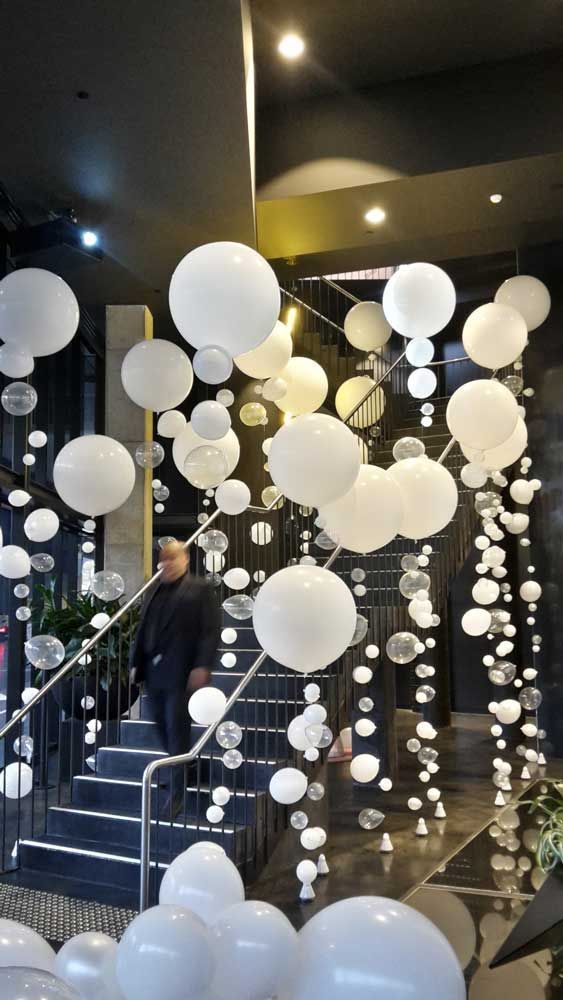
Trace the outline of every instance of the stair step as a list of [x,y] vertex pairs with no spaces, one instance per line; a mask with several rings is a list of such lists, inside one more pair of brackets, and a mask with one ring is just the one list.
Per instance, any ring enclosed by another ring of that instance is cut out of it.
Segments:
[[[21,867],[28,869],[48,873],[59,874],[63,872],[66,877],[97,884],[113,886],[130,890],[138,890],[140,874],[140,859],[138,850],[130,850],[124,847],[114,851],[100,849],[99,845],[88,840],[70,842],[62,838],[46,837],[21,840],[19,844],[19,856]],[[158,880],[160,880],[169,863],[159,862]],[[151,868],[154,874],[157,865],[152,859]]]
[[[249,753],[254,756],[270,756],[274,758],[279,755],[287,757],[287,737],[285,728],[274,726],[276,709],[279,703],[272,703],[272,725],[267,728],[263,727],[249,726],[243,728],[242,740],[238,749],[244,754]],[[161,750],[156,724],[152,721],[130,720],[123,720],[120,729],[120,745],[131,748]],[[207,727],[192,723],[190,745],[193,746],[205,732]],[[209,743],[217,752],[221,752],[217,741],[214,736]]]
[[[205,753],[200,756],[200,781],[223,784],[232,789],[234,781],[237,787],[266,788],[273,773],[280,765],[280,760],[246,758],[236,773],[224,767],[221,757],[224,751],[218,749],[217,753]],[[154,760],[161,759],[163,755],[161,751],[135,749],[118,746],[100,748],[96,755],[96,775],[103,777],[130,778],[140,780],[147,765]]]

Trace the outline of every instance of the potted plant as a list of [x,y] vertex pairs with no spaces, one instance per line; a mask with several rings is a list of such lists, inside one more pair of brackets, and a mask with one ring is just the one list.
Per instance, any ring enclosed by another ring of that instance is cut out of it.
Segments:
[[[83,657],[67,677],[61,680],[53,689],[55,699],[68,716],[79,718],[115,719],[124,713],[137,698],[138,692],[136,686],[129,692],[129,649],[139,618],[140,609],[135,607],[125,612],[117,624],[104,634],[90,654]],[[32,622],[34,634],[47,634],[55,636],[64,644],[67,659],[79,651],[85,640],[91,639],[97,630],[91,623],[94,614],[103,612],[111,616],[122,606],[123,600],[104,602],[91,593],[74,595],[64,598],[60,607],[56,604],[54,580],[47,585],[39,585],[35,588],[32,606]],[[95,699],[91,709],[85,709],[83,702],[86,697]],[[42,677],[39,671],[36,683]]]
[[538,865],[544,872],[550,872],[563,862],[563,782],[553,782],[551,790],[547,793],[540,795],[530,803],[530,814],[538,812],[544,817],[544,821],[539,831],[539,836],[536,854]]

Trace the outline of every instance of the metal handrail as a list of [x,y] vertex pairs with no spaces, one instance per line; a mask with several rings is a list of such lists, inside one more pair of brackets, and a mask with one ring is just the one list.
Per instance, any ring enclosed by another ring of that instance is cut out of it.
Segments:
[[371,396],[387,377],[400,363],[406,357],[406,351],[403,351],[397,358],[368,390],[343,420],[344,424],[348,422]]
[[[147,765],[143,773],[142,786],[140,875],[140,894],[139,908],[142,913],[148,906],[150,890],[150,851],[151,829],[151,788],[153,775],[159,768],[180,765],[187,765],[195,760],[239,697],[253,678],[267,657],[267,653],[263,650],[258,656],[230,696],[227,700],[221,716],[206,729],[188,753],[175,756],[158,758]],[[341,552],[341,546],[336,546],[324,565],[325,569],[329,568]]]
[[354,295],[350,292],[328,278],[321,276],[321,281],[332,288],[340,293],[345,297],[357,304],[364,300],[362,300]]

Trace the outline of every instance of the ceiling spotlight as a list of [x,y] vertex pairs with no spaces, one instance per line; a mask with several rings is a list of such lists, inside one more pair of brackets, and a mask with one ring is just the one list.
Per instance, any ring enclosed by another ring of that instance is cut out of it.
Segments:
[[365,221],[371,224],[379,224],[383,222],[386,218],[386,214],[384,210],[379,207],[372,207],[369,211],[365,213],[364,217]]
[[300,57],[303,53],[305,49],[305,42],[301,37],[293,33],[288,33],[282,37],[278,45],[278,52],[285,58],[289,60],[294,60]]
[[494,193],[490,195],[490,202],[494,204],[499,204],[502,200],[503,199],[503,195],[499,193]]
[[98,237],[96,233],[92,231],[88,230],[84,230],[81,234],[81,241],[85,247],[91,248],[97,245],[98,241]]

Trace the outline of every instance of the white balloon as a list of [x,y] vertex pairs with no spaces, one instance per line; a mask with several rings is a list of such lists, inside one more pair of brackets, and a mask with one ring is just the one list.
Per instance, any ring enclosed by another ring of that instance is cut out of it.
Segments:
[[511,364],[520,356],[527,343],[527,328],[521,314],[511,306],[494,302],[484,304],[473,311],[464,324],[462,338],[467,355],[478,365],[495,370]]
[[[13,966],[0,969],[0,996],[6,1000],[49,1000],[83,1000],[82,996],[70,985],[51,973],[39,969]],[[113,1000],[112,996],[107,1000]],[[122,995],[119,1000],[123,1000]]]
[[269,790],[272,797],[276,802],[286,805],[295,804],[304,796],[307,789],[307,777],[300,771],[295,768],[289,767],[279,769],[274,773],[270,781]]
[[506,699],[497,704],[495,714],[499,722],[504,725],[510,725],[517,721],[521,715],[521,706],[519,702],[514,699]]
[[386,318],[394,330],[408,338],[428,338],[439,332],[448,324],[454,313],[456,301],[455,289],[451,280],[443,270],[432,264],[426,263],[414,263],[399,267],[386,284],[383,295],[383,308]]
[[243,244],[231,242],[215,242],[198,247],[186,255],[177,266],[172,276],[169,293],[169,303],[173,320],[180,333],[192,346],[199,348],[216,343],[232,357],[251,351],[263,342],[274,328],[280,310],[280,293],[276,276],[267,261],[253,249]]
[[381,388],[374,389],[376,382],[369,376],[355,376],[342,383],[336,393],[335,400],[335,407],[339,417],[349,425],[355,428],[364,428],[370,426],[380,419],[385,409],[385,394]]
[[366,753],[355,756],[351,761],[350,768],[351,778],[360,783],[367,783],[373,781],[377,776],[379,772],[380,762],[378,758],[371,754]]
[[[172,449],[173,460],[179,472],[185,477],[184,467],[187,456],[197,448],[209,445],[206,440],[196,433],[190,422],[184,428],[174,439]],[[213,446],[223,452],[227,466],[227,476],[231,475],[238,463],[240,456],[240,447],[237,436],[231,428],[225,436],[214,441]]]
[[409,363],[415,367],[424,367],[431,361],[434,356],[435,350],[432,340],[416,338],[408,342],[406,349],[406,358]]
[[287,390],[283,397],[275,403],[281,411],[296,415],[314,412],[323,404],[328,393],[328,380],[323,368],[316,362],[311,359],[303,357],[293,357],[288,363],[278,374],[287,384]]
[[250,491],[247,485],[242,481],[233,479],[229,479],[220,484],[215,493],[215,501],[219,509],[224,513],[230,515],[237,515],[245,511],[250,503],[251,497]]
[[287,391],[287,383],[280,377],[274,377],[269,379],[264,383],[262,393],[263,398],[268,401],[277,402],[283,398]]
[[224,853],[212,849],[215,845],[208,846],[195,852],[188,850],[176,857],[165,873],[160,889],[160,904],[172,904],[193,911],[205,924],[212,925],[218,917],[227,907],[244,900],[244,886],[240,875],[236,867]]
[[528,603],[538,601],[542,594],[542,587],[537,581],[531,580],[526,580],[520,587],[519,593],[521,598]]
[[216,401],[212,400],[206,400],[196,405],[191,414],[191,425],[195,433],[206,440],[216,440],[225,436],[231,428],[231,418],[228,409]]
[[25,506],[31,499],[31,495],[27,491],[19,489],[14,489],[8,495],[8,501],[12,506],[19,507]]
[[483,451],[479,449],[468,447],[465,443],[461,443],[462,452],[470,462],[478,461],[489,471],[498,470],[508,467],[520,457],[527,446],[528,438],[526,424],[519,415],[515,429],[508,439],[496,447]]
[[104,612],[98,612],[91,618],[90,623],[92,627],[98,630],[104,626],[110,620],[110,616]]
[[311,918],[299,933],[299,959],[295,972],[295,985],[291,994],[292,1000],[310,1000],[314,997],[334,1000],[414,1000],[465,1000],[466,991],[462,972],[454,952],[447,940],[434,924],[410,907],[392,899],[364,896],[339,901],[325,908]]
[[325,519],[326,529],[331,537],[346,549],[360,553],[372,552],[388,544],[399,532],[403,517],[403,499],[401,489],[392,476],[379,467],[371,465],[361,465],[357,478],[351,489],[337,500],[322,507],[320,512]]
[[79,934],[67,940],[57,954],[55,961],[55,973],[64,981],[72,985],[84,1000],[119,1000],[122,995],[118,987],[116,976],[117,942],[104,933],[92,931]]
[[31,541],[38,542],[44,542],[54,537],[59,529],[59,518],[55,512],[46,508],[38,508],[26,517],[24,524],[24,531],[26,535]]
[[307,736],[305,731],[308,725],[303,715],[298,715],[291,720],[287,729],[287,737],[288,741],[293,748],[299,751],[304,752],[312,746],[312,742]]
[[291,335],[286,325],[278,319],[273,329],[267,337],[258,347],[247,353],[235,356],[234,361],[240,371],[251,377],[260,379],[269,378],[278,374],[288,363],[291,357],[293,347]]
[[497,567],[502,566],[506,558],[506,552],[501,547],[494,545],[486,549],[482,554],[482,560],[486,567]]
[[321,704],[313,704],[304,709],[303,715],[308,725],[322,725],[327,720],[327,710]]
[[237,567],[229,570],[224,574],[223,579],[224,584],[229,588],[235,590],[241,590],[248,586],[250,579],[250,574],[243,568]]
[[400,488],[403,504],[403,516],[399,530],[401,535],[408,538],[419,539],[432,535],[443,529],[453,518],[458,502],[458,493],[456,484],[450,472],[443,466],[423,455],[417,458],[405,459],[392,465],[388,471]]
[[108,513],[120,507],[129,497],[135,484],[135,466],[130,454],[123,445],[108,436],[93,434],[76,438],[67,443],[59,452],[54,463],[53,474],[55,489],[65,504],[73,509],[92,517]]
[[269,470],[273,481],[283,495],[298,503],[318,507],[336,500],[350,490],[356,480],[360,466],[360,456],[353,433],[340,421],[328,415],[312,413],[300,416],[280,428],[273,437],[268,458]]
[[188,711],[192,719],[197,723],[201,725],[208,726],[221,719],[225,709],[226,703],[226,697],[223,691],[218,688],[206,686],[195,691],[191,696],[188,703]]
[[11,378],[18,379],[23,378],[32,373],[34,369],[34,360],[30,351],[23,347],[16,344],[6,343],[0,347],[0,371],[5,375]]
[[373,676],[373,672],[370,668],[366,666],[361,665],[353,669],[353,679],[356,683],[361,684],[366,684],[371,681]]
[[477,489],[485,485],[488,477],[487,471],[479,464],[471,462],[461,468],[460,477],[464,485],[470,488]]
[[530,503],[534,495],[534,490],[530,481],[523,479],[517,479],[512,482],[510,486],[510,495],[515,502],[520,504],[527,505]]
[[180,347],[169,341],[161,339],[145,339],[134,345],[125,355],[121,369],[121,378],[124,390],[132,401],[142,408],[157,412],[172,409],[182,402],[188,395],[193,385],[193,372],[191,363],[187,355]]
[[535,277],[528,275],[518,275],[504,281],[496,292],[495,302],[506,304],[517,310],[522,316],[529,332],[533,331],[543,323],[549,314],[551,306],[551,300],[549,292],[545,284]]
[[[139,914],[128,926],[118,946],[116,970],[118,982],[126,1000],[154,1000],[157,996],[167,1000],[198,1000],[209,987],[215,968],[210,931],[196,913],[180,904],[155,906]],[[162,898],[163,888],[176,859],[165,873],[161,888]]]
[[407,388],[410,395],[417,399],[426,399],[435,391],[437,384],[437,378],[434,372],[430,368],[419,367],[410,373],[407,382]]
[[451,435],[465,446],[483,451],[494,448],[506,442],[514,431],[518,420],[518,413],[516,399],[509,389],[494,379],[476,379],[460,386],[451,396],[446,411],[446,419]]
[[40,448],[45,446],[47,442],[47,436],[45,432],[40,430],[33,430],[28,436],[28,441],[30,446],[36,448]]
[[392,329],[385,317],[382,306],[378,303],[373,301],[362,301],[353,306],[345,317],[344,326],[345,337],[352,346],[361,351],[376,351],[388,341],[392,333]]
[[[233,363],[230,355],[214,343],[196,350],[193,360],[193,366],[195,374],[199,380],[207,384],[216,385],[226,381],[232,373]],[[221,403],[225,400],[217,400]]]
[[527,530],[529,526],[529,515],[518,512],[513,514],[510,521],[506,525],[506,530],[511,534],[520,534]]
[[30,558],[23,548],[13,545],[7,545],[0,548],[0,576],[10,579],[19,579],[28,575],[31,571],[31,567]]
[[472,595],[473,599],[477,604],[484,605],[489,605],[495,603],[499,596],[500,592],[500,587],[496,582],[483,577],[479,579],[472,589]]
[[[5,918],[0,918],[0,968],[13,967],[23,967],[35,970],[42,970],[53,973],[55,969],[55,952],[47,942],[36,932],[27,926],[13,920]],[[8,766],[16,767],[19,765],[15,764]]]
[[471,636],[479,636],[484,634],[489,630],[491,623],[491,613],[484,608],[473,608],[464,613],[461,620],[462,631]]
[[0,281],[0,338],[6,342],[28,351],[35,357],[53,354],[65,347],[72,339],[77,331],[79,320],[79,307],[75,295],[63,279],[52,272],[37,268],[23,268],[11,272]]
[[354,728],[357,734],[362,737],[369,737],[377,729],[375,724],[370,718],[364,717],[366,718],[361,718],[356,721]]
[[168,438],[175,438],[183,429],[187,423],[185,415],[179,411],[172,409],[161,414],[157,423],[157,432],[160,436]]
[[283,994],[292,977],[297,955],[297,934],[287,918],[280,910],[268,903],[251,900],[232,905],[222,913],[212,927],[216,968],[213,986],[219,996],[235,1000],[258,1000]]
[[255,599],[253,618],[254,629],[259,643],[274,660],[301,673],[308,673],[325,667],[338,659],[349,645],[355,631],[357,615],[354,599],[349,589],[337,575],[321,567],[299,565],[287,567],[270,576],[261,587]]

